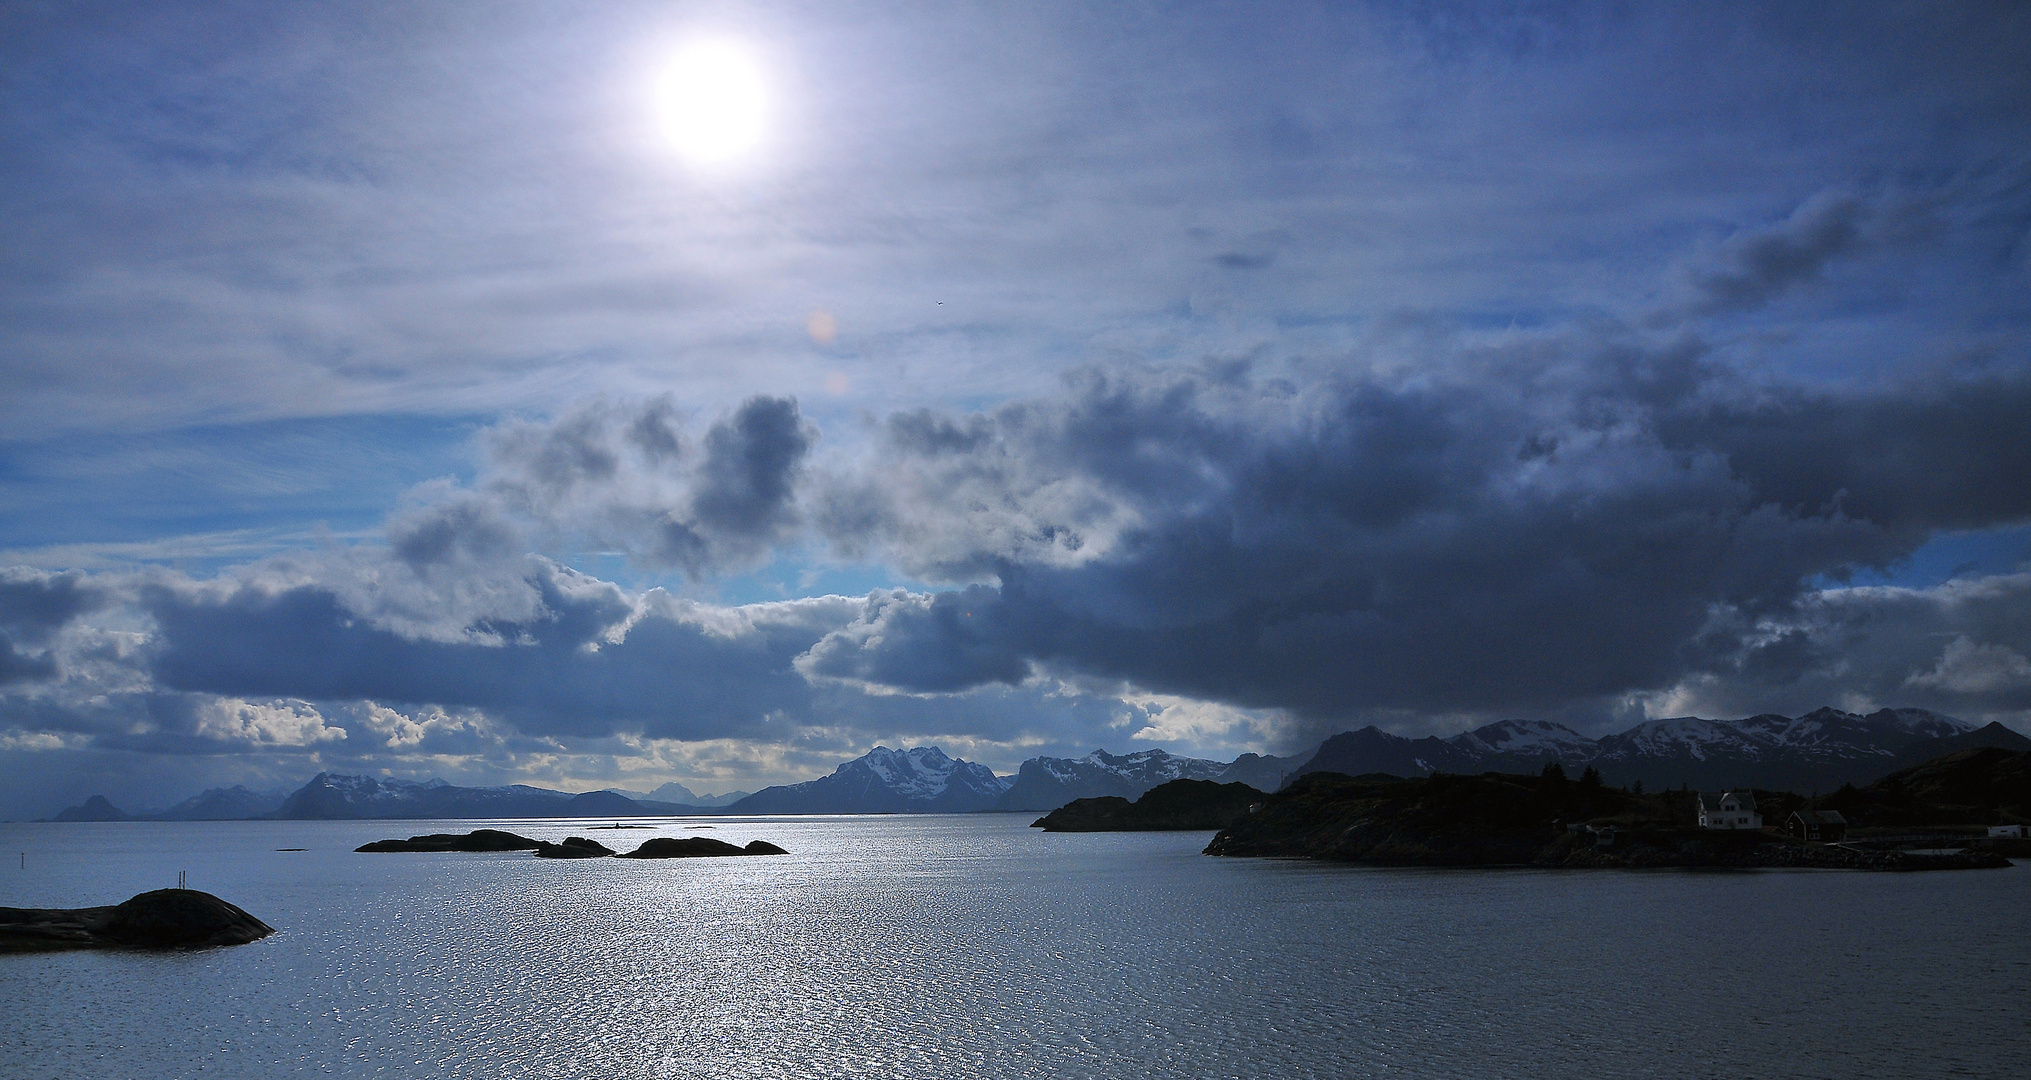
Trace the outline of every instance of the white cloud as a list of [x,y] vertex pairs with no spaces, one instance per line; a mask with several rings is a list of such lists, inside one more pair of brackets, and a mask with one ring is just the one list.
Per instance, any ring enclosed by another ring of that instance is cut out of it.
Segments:
[[1987,694],[2031,688],[2031,660],[2005,646],[1989,643],[1977,643],[1962,634],[1947,645],[1938,662],[1931,670],[1914,674],[1905,680],[1906,686],[1934,689],[1960,694]]
[[304,747],[347,739],[347,733],[342,727],[329,726],[316,708],[304,702],[283,700],[261,703],[232,698],[214,698],[200,703],[194,709],[192,733],[205,738],[264,746]]

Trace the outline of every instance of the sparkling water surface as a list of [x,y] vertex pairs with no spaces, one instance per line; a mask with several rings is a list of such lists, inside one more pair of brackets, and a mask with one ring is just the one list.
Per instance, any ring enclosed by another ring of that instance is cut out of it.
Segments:
[[[0,1074],[9,1077],[529,1076],[544,1077],[2031,1077],[2031,869],[1898,875],[1810,871],[1702,872],[1392,870],[1199,856],[1210,833],[1048,835],[1026,827],[1034,815],[655,820],[651,829],[608,831],[562,821],[0,824],[8,857],[0,906],[88,906],[175,884],[177,873],[279,928],[252,946],[189,953],[87,952],[0,956]],[[657,834],[776,841],[790,856],[656,861],[542,860],[526,854],[354,854],[368,839],[496,826],[547,840],[586,834],[624,851]]]

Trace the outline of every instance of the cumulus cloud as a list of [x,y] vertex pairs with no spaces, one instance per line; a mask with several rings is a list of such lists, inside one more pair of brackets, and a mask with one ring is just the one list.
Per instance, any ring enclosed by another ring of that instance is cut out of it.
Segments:
[[1938,663],[1930,670],[1912,675],[1905,680],[1905,686],[1944,690],[1958,695],[1987,695],[2031,690],[2031,660],[2006,646],[1992,643],[1976,643],[1964,635],[1955,637],[1945,648]]
[[620,404],[600,400],[582,405],[554,421],[509,424],[488,436],[489,466],[476,492],[457,492],[400,524],[395,542],[412,562],[427,562],[458,551],[497,552],[517,536],[509,519],[520,516],[542,530],[619,546],[648,566],[679,568],[693,577],[740,567],[767,556],[774,544],[790,536],[799,525],[798,484],[818,430],[802,418],[795,399],[757,395],[710,425],[701,440],[689,439],[670,398]]
[[79,615],[98,606],[103,598],[87,584],[84,576],[76,572],[57,574],[18,567],[0,569],[0,685],[53,678],[58,670],[55,658],[45,647],[59,630]]
[[1718,612],[1754,620],[1805,602],[1817,577],[1894,564],[1938,529],[1994,526],[2031,518],[2031,451],[2017,435],[2031,410],[2031,382],[2021,378],[1827,392],[1747,386],[1701,358],[1697,343],[1569,334],[1514,339],[1406,373],[1354,366],[1294,385],[1288,373],[1121,369],[1074,378],[1063,395],[968,416],[918,412],[892,417],[871,475],[888,479],[889,504],[837,528],[854,549],[881,550],[918,573],[991,579],[948,593],[880,597],[798,661],[805,673],[910,691],[949,691],[1057,670],[1124,680],[1153,691],[1334,719],[1378,709],[1419,713],[1564,708],[1673,683],[1709,663]]
[[1975,720],[1998,720],[2019,725],[2031,720],[2031,670],[2023,659],[2031,647],[2031,572],[1953,579],[1933,587],[1839,586],[1805,591],[1788,608],[1747,619],[1739,612],[1721,612],[1700,643],[1709,653],[1683,680],[1654,694],[1638,695],[1653,713],[1727,715],[1758,711],[1800,711],[1830,703],[1853,709],[1909,704]]
[[191,712],[191,734],[199,738],[258,746],[303,747],[347,738],[344,728],[328,726],[325,719],[313,705],[298,701],[251,702],[227,698],[213,698],[194,703]]

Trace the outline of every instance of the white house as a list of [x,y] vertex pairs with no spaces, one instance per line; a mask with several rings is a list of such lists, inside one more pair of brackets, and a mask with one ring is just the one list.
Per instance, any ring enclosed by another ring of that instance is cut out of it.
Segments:
[[1726,791],[1717,793],[1703,792],[1698,794],[1698,827],[1708,829],[1735,829],[1758,830],[1762,824],[1753,794],[1747,791]]
[[2029,830],[2025,826],[2019,825],[1989,826],[1988,833],[1989,838],[2006,838],[2019,839],[2024,838]]

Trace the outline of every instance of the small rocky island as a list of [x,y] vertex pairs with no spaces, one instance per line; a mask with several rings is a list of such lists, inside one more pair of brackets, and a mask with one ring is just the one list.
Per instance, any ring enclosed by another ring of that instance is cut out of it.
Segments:
[[356,848],[356,852],[494,852],[538,849],[543,842],[501,830],[479,829],[466,834],[432,834],[413,836],[405,840],[391,839],[372,842]]
[[789,854],[786,850],[768,841],[754,840],[744,847],[707,837],[659,837],[646,840],[634,851],[620,854],[592,839],[573,836],[555,844],[499,830],[482,829],[466,834],[431,834],[375,841],[354,849],[358,852],[387,853],[499,852],[527,850],[542,858],[567,859],[607,857],[646,859]]
[[619,855],[618,858],[648,859],[681,858],[787,854],[787,850],[766,841],[754,840],[744,847],[709,837],[660,837],[647,840],[634,851]]
[[1151,789],[1134,802],[1115,796],[1077,799],[1036,820],[1031,826],[1049,832],[1192,831],[1221,829],[1246,815],[1249,808],[1267,798],[1264,792],[1240,782],[1222,784],[1209,780],[1175,779]]
[[32,909],[0,907],[0,953],[10,953],[102,948],[149,949],[193,949],[245,944],[273,934],[273,928],[234,905],[208,893],[185,889],[165,889],[142,893],[119,905],[73,909]]

